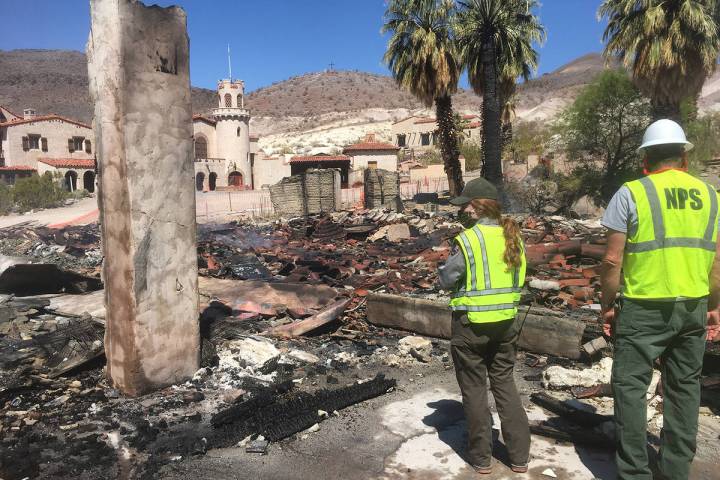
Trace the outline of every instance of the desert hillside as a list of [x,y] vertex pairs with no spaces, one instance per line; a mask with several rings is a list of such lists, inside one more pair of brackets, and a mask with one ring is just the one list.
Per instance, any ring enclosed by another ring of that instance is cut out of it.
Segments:
[[[371,131],[389,141],[391,123],[412,114],[432,114],[432,109],[427,109],[410,94],[399,89],[391,77],[356,71],[325,71],[296,76],[247,93],[246,105],[252,112],[252,132],[261,135],[260,146],[268,151],[287,151],[315,153],[339,148]],[[87,122],[91,122],[92,108],[89,96],[85,55],[81,52],[54,50],[0,50],[0,104],[18,112],[31,106],[41,113],[56,113]],[[578,91],[606,67],[604,59],[596,52],[578,58],[559,68],[519,86],[516,112],[520,120],[547,120],[552,118],[575,98]],[[720,105],[720,73],[716,73],[707,82],[701,98],[701,109],[710,110]],[[461,90],[453,98],[454,107],[461,113],[480,113],[481,99],[471,91]],[[197,113],[206,112],[216,105],[215,91],[192,87],[193,110]]]
[[[0,104],[19,114],[24,108],[33,107],[40,113],[54,113],[89,123],[92,119],[92,106],[88,88],[87,62],[83,52],[59,50],[18,50],[6,51],[0,50]],[[193,88],[192,99],[194,110],[205,110],[212,107],[216,101],[216,93],[208,89]]]

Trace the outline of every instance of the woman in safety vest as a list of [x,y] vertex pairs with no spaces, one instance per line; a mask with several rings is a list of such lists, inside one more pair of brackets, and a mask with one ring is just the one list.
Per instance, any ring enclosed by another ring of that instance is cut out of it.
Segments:
[[469,430],[467,458],[478,473],[489,474],[492,468],[492,419],[488,404],[487,391],[488,383],[495,399],[512,471],[518,473],[527,473],[529,459],[530,435],[527,417],[515,385],[513,374],[519,328],[516,316],[521,290],[525,280],[526,260],[518,223],[502,215],[496,188],[485,179],[479,178],[468,182],[460,196],[450,202],[460,206],[466,229],[454,239],[454,248],[447,262],[439,270],[440,286],[453,292],[449,307],[453,312],[451,349]]

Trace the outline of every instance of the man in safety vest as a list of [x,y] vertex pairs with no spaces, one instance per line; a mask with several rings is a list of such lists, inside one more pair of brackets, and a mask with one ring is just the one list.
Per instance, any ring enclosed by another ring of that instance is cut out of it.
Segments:
[[[646,448],[646,393],[651,380],[654,362],[660,358],[662,367],[664,425],[658,465],[659,474],[674,480],[687,479],[695,450],[700,397],[700,375],[707,336],[711,341],[718,333],[718,293],[720,285],[720,249],[718,242],[718,195],[713,187],[687,173],[687,151],[693,147],[678,124],[664,118],[647,127],[640,150],[644,157],[645,176],[622,186],[609,203],[602,221],[608,229],[606,254],[603,261],[602,282],[602,313],[606,334],[615,336],[615,351],[612,375],[617,443],[616,459],[619,479],[652,480]],[[622,305],[616,316],[616,296],[620,285],[621,269],[624,281]]]

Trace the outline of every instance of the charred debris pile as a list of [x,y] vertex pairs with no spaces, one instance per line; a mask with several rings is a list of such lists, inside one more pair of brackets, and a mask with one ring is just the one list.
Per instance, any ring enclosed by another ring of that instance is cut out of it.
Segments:
[[[332,213],[274,221],[200,225],[198,247],[202,368],[188,381],[139,398],[124,398],[107,383],[103,373],[104,302],[99,270],[102,260],[97,224],[56,230],[26,224],[0,231],[0,349],[0,477],[7,479],[120,473],[150,478],[160,465],[215,448],[237,445],[249,453],[266,453],[269,442],[292,442],[318,431],[324,421],[352,405],[380,397],[420,375],[449,371],[447,294],[436,287],[436,266],[447,258],[452,238],[461,230],[453,212],[436,206],[430,212],[419,208],[405,213],[377,210]],[[604,252],[603,229],[596,220],[518,216],[527,248],[529,271],[520,316],[524,324],[519,372],[534,387],[531,399],[554,417],[533,425],[533,432],[565,441],[611,447],[609,372],[613,347],[602,337],[598,317],[600,260]],[[704,383],[705,397],[716,398],[720,384],[717,352],[709,348]],[[657,414],[650,419],[650,430],[661,423],[662,398],[655,381],[647,401]],[[572,402],[586,402],[582,409]]]

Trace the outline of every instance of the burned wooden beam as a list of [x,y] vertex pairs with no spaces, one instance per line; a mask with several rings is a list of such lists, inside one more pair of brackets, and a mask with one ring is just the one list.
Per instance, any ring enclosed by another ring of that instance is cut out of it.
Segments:
[[561,429],[544,421],[540,422],[534,421],[530,423],[530,432],[533,434],[554,439],[559,441],[581,445],[603,448],[614,449],[615,445],[614,440],[609,438],[605,435],[599,433],[594,430],[582,429]]
[[612,420],[612,416],[602,415],[580,409],[561,401],[550,395],[544,392],[537,392],[530,395],[531,401],[543,408],[553,413],[578,425],[585,427],[594,427],[608,421]]
[[274,335],[287,336],[299,336],[316,329],[331,322],[339,317],[343,312],[348,304],[352,300],[349,298],[345,298],[332,303],[320,312],[306,319],[273,328],[268,332]]
[[[406,330],[429,336],[441,338],[450,338],[452,314],[445,302],[412,297],[383,294],[372,294],[367,297],[367,318],[370,323],[382,326]],[[520,306],[517,321],[524,323],[518,343],[519,348],[536,353],[549,354],[578,360],[581,355],[580,346],[585,326],[583,321],[568,318],[561,313],[543,308]]]
[[209,446],[213,448],[232,445],[251,434],[261,434],[269,441],[278,441],[304,430],[322,421],[317,410],[329,412],[336,411],[384,394],[397,385],[395,380],[386,378],[380,374],[371,380],[332,390],[322,389],[312,393],[304,392],[295,392],[282,396],[266,396],[255,402],[249,400],[215,415],[211,421],[216,432],[208,438]]

